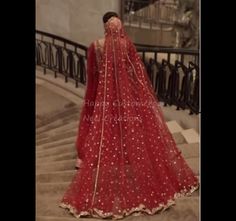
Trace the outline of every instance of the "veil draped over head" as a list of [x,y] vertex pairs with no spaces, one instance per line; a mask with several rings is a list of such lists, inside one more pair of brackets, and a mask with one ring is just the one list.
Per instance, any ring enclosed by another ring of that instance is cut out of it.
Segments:
[[61,206],[69,209],[76,216],[89,215],[95,217],[106,217],[121,218],[137,211],[153,214],[168,207],[173,204],[176,197],[190,193],[198,187],[198,181],[193,172],[186,163],[177,147],[175,142],[166,125],[162,112],[142,61],[133,44],[126,34],[119,18],[112,17],[105,25],[105,40],[100,65],[91,62],[92,55],[88,61],[88,76],[94,76],[93,83],[88,85],[85,101],[93,100],[95,105],[91,108],[85,105],[81,117],[91,117],[86,122],[81,119],[79,136],[77,141],[79,155],[83,161],[83,167],[78,171],[63,198]]

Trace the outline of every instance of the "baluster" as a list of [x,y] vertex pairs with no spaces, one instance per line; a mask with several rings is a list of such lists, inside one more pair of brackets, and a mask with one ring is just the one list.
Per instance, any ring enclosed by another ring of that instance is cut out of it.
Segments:
[[178,110],[179,110],[181,106],[181,108],[185,109],[189,102],[191,90],[191,70],[185,66],[182,62],[178,62],[179,68],[181,68],[184,73],[184,76],[181,83],[181,87],[180,96],[178,100],[177,109]]
[[144,63],[145,61],[145,51],[143,51],[142,54],[142,59]]
[[85,78],[84,80],[85,72],[85,67],[84,60],[82,56],[81,55],[79,59],[80,67],[80,81],[81,83],[85,83]]
[[62,68],[63,64],[63,55],[62,48],[60,47],[58,47],[58,69],[59,73],[63,73],[63,66]]
[[51,70],[52,69],[51,60],[51,43],[47,43],[48,45],[48,55],[47,58],[48,56],[47,62],[48,60],[47,67],[47,68]]
[[190,106],[190,114],[197,113],[199,113],[199,69],[197,65],[191,62],[189,62],[189,66],[193,66],[192,69],[196,71],[196,74],[195,79],[192,85],[193,89],[192,92],[193,90],[193,92],[190,97],[189,108]]
[[65,77],[65,81],[67,84],[68,80],[69,70],[70,66],[68,65],[70,65],[69,60],[69,56],[68,51],[66,51],[67,55],[66,56],[66,64]]
[[158,96],[161,101],[165,101],[166,93],[167,89],[166,91],[166,87],[167,74],[166,70],[167,62],[163,59],[161,64],[160,65],[158,76],[158,80],[157,78],[158,84],[157,82],[158,87],[157,91]]
[[178,93],[179,87],[179,76],[177,68],[177,64],[173,65],[172,64],[168,62],[168,66],[170,70],[171,73],[168,80],[168,87],[167,91],[166,100],[164,105],[167,106],[167,104],[172,105],[172,104],[176,104],[177,102],[179,91]]
[[154,60],[157,61],[157,52],[155,52],[154,55]]
[[167,62],[170,63],[170,53],[168,53],[167,56]]
[[74,79],[73,68],[73,61],[74,63],[73,55],[72,51],[68,51],[68,61],[69,65],[68,63],[69,67],[68,65],[69,71],[69,77],[73,79]]

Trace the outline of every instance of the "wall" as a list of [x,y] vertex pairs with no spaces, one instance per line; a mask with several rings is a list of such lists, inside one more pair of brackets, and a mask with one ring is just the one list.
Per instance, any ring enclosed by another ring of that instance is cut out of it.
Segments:
[[130,26],[126,26],[125,29],[128,35],[129,35],[133,42],[140,44],[153,45],[164,46],[169,47],[173,47],[175,44],[175,35],[174,31],[163,31],[162,34],[160,30],[154,30],[142,28],[134,27]]
[[102,17],[105,12],[110,11],[120,12],[120,0],[36,0],[36,29],[58,35],[88,46],[91,42],[98,38],[103,37],[104,32],[102,20]]

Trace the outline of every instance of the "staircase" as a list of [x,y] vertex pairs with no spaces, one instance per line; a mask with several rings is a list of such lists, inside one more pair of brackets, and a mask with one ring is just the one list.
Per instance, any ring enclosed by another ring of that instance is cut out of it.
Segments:
[[[36,132],[36,221],[72,221],[76,219],[65,210],[58,207],[64,193],[71,181],[76,171],[74,167],[75,165],[76,154],[75,143],[81,107],[81,102],[76,103],[71,101],[76,99],[69,96],[69,92],[61,93],[57,92],[64,89],[59,89],[51,91],[52,95],[51,98],[47,92],[47,97],[42,96],[43,90],[50,90],[45,86],[48,84],[41,82],[37,87],[37,101],[44,108],[43,112],[39,107],[37,111]],[[185,197],[178,199],[176,205],[170,209],[154,216],[127,217],[125,220],[138,220],[142,221],[146,220],[165,221],[195,221],[199,220],[199,192],[197,191],[190,197]],[[167,123],[167,124],[179,148],[182,152],[184,157],[195,173],[199,175],[199,143],[198,134],[190,129],[184,129],[177,124],[174,120]],[[50,107],[51,102],[56,100],[56,97],[61,97],[61,107],[55,110],[51,108],[48,112],[46,110],[47,102]],[[96,219],[90,218],[84,218],[80,220],[90,221]],[[56,87],[52,85],[51,88]]]

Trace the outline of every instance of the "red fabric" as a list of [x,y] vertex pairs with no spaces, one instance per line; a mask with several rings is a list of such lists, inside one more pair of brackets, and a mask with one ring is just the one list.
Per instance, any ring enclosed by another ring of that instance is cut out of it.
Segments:
[[80,115],[79,132],[77,138],[76,145],[79,159],[80,158],[84,158],[85,139],[87,136],[89,129],[89,128],[91,121],[90,119],[93,113],[94,106],[95,102],[97,88],[98,80],[98,70],[96,61],[96,57],[94,43],[92,43],[88,49],[87,70],[87,80],[86,91],[84,101],[84,105],[82,109],[82,111]]
[[[77,141],[78,153],[83,162],[83,168],[79,169],[63,198],[61,206],[69,209],[76,216],[89,215],[93,216],[122,218],[136,211],[140,211],[152,214],[171,205],[176,197],[189,193],[198,187],[198,181],[192,171],[186,163],[176,145],[174,140],[167,127],[160,107],[143,64],[133,44],[126,35],[119,18],[111,18],[106,25],[106,33],[103,53],[101,63],[95,62],[95,54],[94,45],[90,46],[88,61],[88,78],[90,78],[85,99],[96,102],[92,108],[85,106],[81,118],[79,135]],[[82,120],[85,115],[92,117],[87,121]]]

